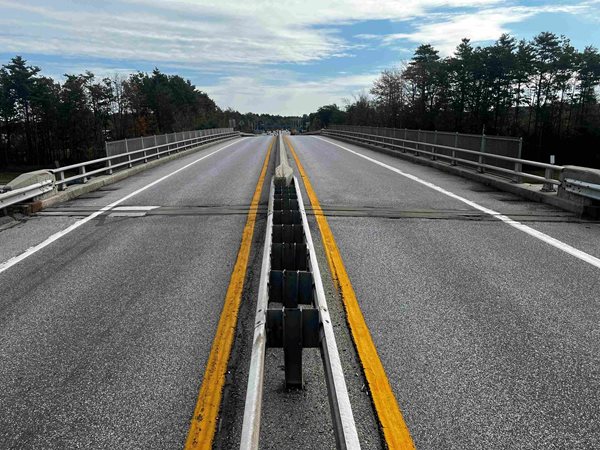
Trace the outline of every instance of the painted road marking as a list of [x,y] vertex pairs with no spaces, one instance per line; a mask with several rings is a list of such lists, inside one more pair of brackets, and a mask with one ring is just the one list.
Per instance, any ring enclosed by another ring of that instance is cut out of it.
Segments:
[[418,177],[400,170],[375,159],[359,153],[341,145],[319,137],[315,136],[314,137],[356,155],[373,163],[388,169],[396,173],[430,188],[466,204],[495,218],[517,229],[548,244],[600,269],[600,259],[573,247],[568,244],[521,223],[509,217],[444,189],[430,182],[424,180]]
[[195,160],[188,164],[166,175],[131,193],[84,218],[79,220],[65,229],[52,235],[42,242],[33,247],[1,264],[0,265],[0,273],[1,273],[39,251],[93,219],[140,193],[146,190],[199,162],[241,141],[235,141],[204,156]]
[[151,210],[160,208],[160,206],[119,206],[121,207],[116,207],[112,209],[115,211],[149,211]]
[[185,446],[185,450],[211,449],[217,423],[217,416],[220,409],[223,387],[236,327],[238,314],[247,268],[258,207],[274,140],[269,145],[262,169],[248,213],[247,221],[243,231],[241,244],[225,298],[224,304],[208,360],[188,434]]
[[112,213],[107,216],[110,217],[142,217],[146,216],[149,211],[160,208],[160,206],[123,206],[113,208]]
[[146,212],[132,211],[119,211],[121,212],[117,212],[111,213],[107,216],[109,217],[144,217],[146,214]]
[[414,444],[404,420],[364,318],[335,240],[319,202],[317,196],[291,143],[286,137],[286,142],[293,156],[304,183],[309,198],[321,233],[327,259],[334,282],[342,297],[350,330],[366,377],[378,417],[388,448],[393,449],[415,449]]

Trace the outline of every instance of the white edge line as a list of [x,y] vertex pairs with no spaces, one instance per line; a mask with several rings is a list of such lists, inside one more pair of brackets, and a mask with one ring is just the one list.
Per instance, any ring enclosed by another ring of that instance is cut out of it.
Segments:
[[151,211],[151,210],[160,208],[160,206],[119,206],[121,207],[116,207],[112,209],[115,211]]
[[111,210],[121,203],[174,175],[195,164],[213,155],[230,146],[240,142],[248,138],[243,138],[233,142],[197,159],[186,165],[160,178],[137,190],[106,206],[86,217],[79,220],[65,229],[52,235],[42,242],[28,249],[24,252],[8,260],[0,265],[0,274],[5,271],[64,236],[107,211]]
[[534,229],[498,212],[480,205],[472,201],[444,189],[432,183],[411,174],[402,171],[394,167],[345,147],[329,140],[316,136],[312,137],[323,141],[347,151],[382,167],[386,168],[396,173],[464,203],[497,219],[521,231],[546,243],[600,269],[600,259],[573,247],[563,242],[544,233]]

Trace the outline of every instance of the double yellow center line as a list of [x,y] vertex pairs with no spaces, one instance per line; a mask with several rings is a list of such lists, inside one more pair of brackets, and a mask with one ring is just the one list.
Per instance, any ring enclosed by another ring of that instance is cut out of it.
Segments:
[[414,449],[415,447],[396,400],[361,310],[332,232],[324,215],[316,194],[291,142],[286,137],[286,143],[293,156],[303,181],[319,227],[328,263],[333,280],[342,298],[353,340],[363,368],[386,443],[390,449]]
[[[321,234],[329,266],[334,282],[342,297],[351,333],[362,364],[385,440],[390,449],[415,449],[414,445],[397,403],[365,321],[333,235],[319,203],[317,196],[291,143],[286,137],[286,142],[294,158],[313,208]],[[248,214],[247,221],[243,231],[241,244],[225,298],[224,305],[210,353],[185,445],[186,450],[210,449],[214,439],[226,373],[234,337],[251,247],[258,206],[274,141],[270,142]]]
[[239,310],[251,247],[258,206],[260,199],[274,140],[272,140],[269,146],[250,207],[246,224],[243,231],[241,244],[225,298],[224,304],[204,374],[195,409],[190,426],[185,446],[186,450],[210,449],[214,438],[228,363],[233,343]]

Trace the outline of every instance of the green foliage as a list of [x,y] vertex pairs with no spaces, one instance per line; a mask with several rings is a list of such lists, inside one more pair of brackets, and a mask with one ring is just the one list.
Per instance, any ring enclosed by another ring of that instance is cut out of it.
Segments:
[[17,56],[0,69],[0,167],[32,166],[45,167],[52,166],[56,161],[62,164],[104,156],[104,141],[109,140],[198,129],[234,126],[244,131],[265,130],[280,128],[298,128],[303,126],[302,118],[239,113],[230,109],[223,112],[206,93],[199,90],[189,81],[177,75],[168,75],[155,68],[151,73],[138,72],[129,76],[98,79],[90,72],[79,74],[65,74],[62,84],[41,75],[38,67],[28,65],[23,57]]
[[525,141],[525,156],[546,161],[549,154],[557,154],[561,163],[575,163],[600,166],[600,110],[597,97],[600,84],[600,55],[595,47],[587,47],[581,52],[577,51],[566,37],[544,31],[529,41],[518,41],[505,33],[493,45],[473,47],[468,39],[463,39],[452,56],[442,59],[431,45],[419,45],[410,61],[399,67],[382,71],[370,90],[371,98],[363,94],[347,105],[345,123],[353,124],[445,130],[472,133],[482,133],[522,136]]

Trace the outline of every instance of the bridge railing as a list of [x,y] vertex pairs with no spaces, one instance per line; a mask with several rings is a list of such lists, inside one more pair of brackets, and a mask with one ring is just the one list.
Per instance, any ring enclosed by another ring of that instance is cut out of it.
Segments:
[[[231,128],[221,128],[223,129],[200,130],[160,135],[106,143],[108,156],[101,158],[61,167],[50,170],[56,175],[56,184],[59,190],[64,190],[67,185],[76,181],[86,183],[90,176],[100,174],[112,174],[114,170],[125,167],[130,168],[135,164],[146,163],[152,159],[158,159],[162,156],[182,151],[201,145],[240,135]],[[67,176],[68,172],[78,171],[77,173]]]
[[[410,152],[417,156],[426,155],[435,160],[440,159],[448,161],[452,165],[463,165],[475,167],[480,172],[490,171],[499,175],[509,176],[515,182],[521,182],[525,179],[543,183],[542,191],[555,191],[554,186],[560,185],[559,175],[564,166],[523,159],[519,157],[522,149],[520,139],[480,135],[466,135],[457,133],[427,132],[416,130],[392,129],[387,128],[343,126],[338,125],[322,130],[322,134],[352,140],[371,145],[387,148],[404,153]],[[461,147],[461,143],[469,143],[472,147],[474,140],[478,140],[479,146],[478,150]],[[511,147],[516,149],[516,156],[508,156],[504,154],[492,153],[491,148],[503,153],[511,151]],[[448,136],[453,136],[452,144],[448,145]],[[531,172],[524,172],[525,166]]]
[[6,190],[0,189],[0,210],[9,206],[29,200],[53,190],[53,184],[52,180],[46,180],[13,190]]

